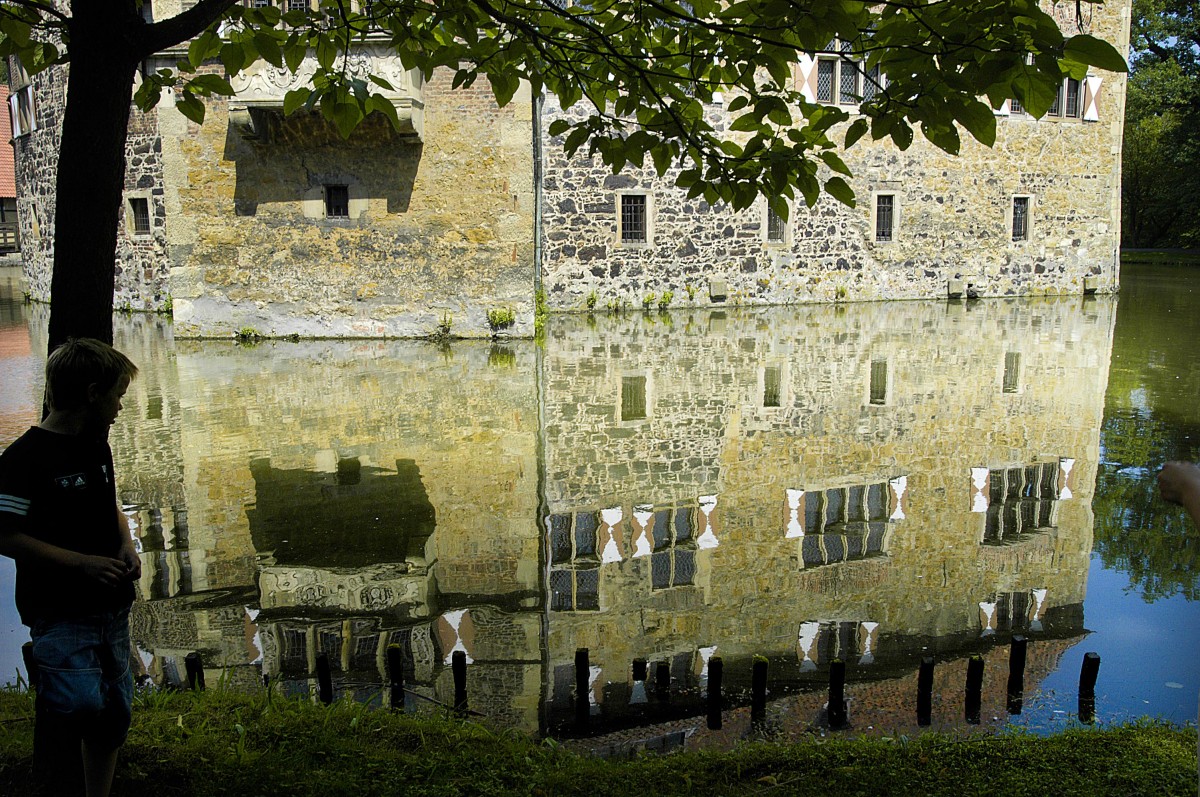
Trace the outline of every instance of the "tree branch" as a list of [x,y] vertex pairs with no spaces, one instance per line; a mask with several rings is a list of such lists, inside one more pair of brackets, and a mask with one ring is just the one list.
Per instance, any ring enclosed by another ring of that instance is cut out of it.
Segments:
[[145,26],[135,40],[139,60],[155,53],[177,45],[199,34],[224,16],[230,7],[236,4],[238,0],[199,0],[195,6],[173,17]]

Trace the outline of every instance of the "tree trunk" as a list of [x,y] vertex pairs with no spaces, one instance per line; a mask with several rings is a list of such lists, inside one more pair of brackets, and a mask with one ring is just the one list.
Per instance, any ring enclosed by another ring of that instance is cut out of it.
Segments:
[[116,241],[125,179],[125,149],[133,89],[133,78],[140,62],[128,36],[142,22],[131,2],[103,3],[92,0],[74,0],[68,84],[57,173],[54,252],[48,349],[52,351],[69,337],[92,337],[111,343]]

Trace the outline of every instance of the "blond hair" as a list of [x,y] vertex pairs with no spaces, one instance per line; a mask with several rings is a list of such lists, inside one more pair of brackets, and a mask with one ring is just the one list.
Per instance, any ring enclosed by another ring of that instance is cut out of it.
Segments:
[[100,392],[108,392],[122,376],[132,381],[139,369],[123,354],[104,342],[90,338],[70,338],[50,354],[46,366],[46,401],[51,408],[57,410],[74,410],[86,405],[89,397],[88,388],[94,384]]

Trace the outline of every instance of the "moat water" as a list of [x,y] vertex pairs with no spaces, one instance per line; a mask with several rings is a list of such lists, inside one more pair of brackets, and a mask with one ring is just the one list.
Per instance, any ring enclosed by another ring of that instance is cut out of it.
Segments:
[[[1085,652],[1101,655],[1094,716],[1101,725],[1146,716],[1194,724],[1200,680],[1200,537],[1180,510],[1157,499],[1154,472],[1167,459],[1200,457],[1200,309],[1195,272],[1167,268],[1125,269],[1120,297],[861,304],[762,309],[678,308],[666,313],[553,317],[543,342],[183,341],[159,317],[118,317],[115,342],[142,367],[112,435],[121,501],[135,529],[144,562],[132,630],[145,682],[179,685],[188,653],[200,652],[211,682],[310,694],[320,654],[329,661],[336,695],[388,702],[387,645],[399,643],[412,709],[454,702],[451,654],[466,653],[469,707],[498,724],[572,738],[596,750],[620,751],[632,744],[709,746],[756,734],[785,739],[823,732],[830,662],[846,663],[849,724],[858,732],[914,733],[917,672],[923,658],[935,660],[932,726],[963,727],[966,661],[977,653],[985,662],[979,724],[1052,731],[1078,721],[1077,685]],[[48,311],[21,302],[15,274],[0,279],[0,446],[36,422]],[[13,563],[0,562],[0,681],[23,678],[20,645],[28,638],[12,607]],[[714,656],[723,662],[727,710],[722,731],[707,730],[702,699]],[[769,660],[766,720],[748,720],[753,657]],[[589,650],[587,731],[580,731],[573,706],[576,651]],[[1020,707],[1006,694],[1013,635],[1029,640]],[[655,676],[664,665],[671,674],[668,697],[657,697]]]

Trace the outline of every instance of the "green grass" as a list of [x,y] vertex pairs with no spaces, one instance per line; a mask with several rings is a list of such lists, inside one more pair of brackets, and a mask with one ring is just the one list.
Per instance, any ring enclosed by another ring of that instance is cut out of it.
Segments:
[[[347,701],[324,707],[267,694],[248,695],[216,689],[201,694],[157,693],[138,700],[131,733],[122,753],[113,793],[119,795],[520,795],[624,795],[644,797],[663,795],[954,795],[1087,795],[1196,795],[1196,731],[1149,723],[1102,730],[1079,728],[1047,738],[1018,734],[971,737],[928,735],[913,739],[826,739],[791,745],[745,744],[727,752],[689,752],[616,761],[582,757],[551,743],[538,743],[519,734],[445,717],[396,715]],[[36,795],[29,775],[32,739],[32,702],[26,692],[0,692],[0,794]]]
[[1200,250],[1122,250],[1120,256],[1121,266],[1156,265],[1200,266]]

